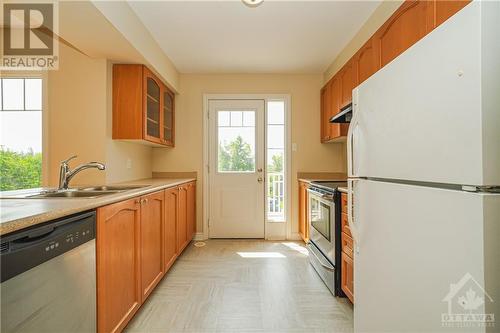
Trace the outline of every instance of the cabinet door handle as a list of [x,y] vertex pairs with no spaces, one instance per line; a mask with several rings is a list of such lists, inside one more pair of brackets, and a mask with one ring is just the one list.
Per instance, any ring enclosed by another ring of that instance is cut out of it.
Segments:
[[136,204],[140,204],[141,202],[141,200],[139,199],[137,199],[133,202]]

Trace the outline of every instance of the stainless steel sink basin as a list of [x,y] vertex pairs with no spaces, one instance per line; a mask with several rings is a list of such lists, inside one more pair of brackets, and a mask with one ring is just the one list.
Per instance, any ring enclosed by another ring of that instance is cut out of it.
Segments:
[[86,187],[78,188],[79,191],[124,191],[129,190],[143,188],[141,187],[145,187],[148,185],[131,185],[129,186],[100,186]]
[[108,191],[100,190],[102,191],[78,190],[73,190],[69,191],[65,191],[51,192],[43,193],[25,197],[28,198],[93,198],[105,195],[118,193],[121,191]]

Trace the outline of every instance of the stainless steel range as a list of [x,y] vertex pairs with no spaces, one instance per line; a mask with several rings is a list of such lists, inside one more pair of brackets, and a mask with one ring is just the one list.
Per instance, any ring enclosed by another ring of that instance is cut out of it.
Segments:
[[345,296],[340,287],[340,280],[341,276],[340,265],[341,246],[340,233],[340,192],[337,190],[339,186],[346,186],[347,182],[311,182],[309,189],[308,218],[310,226],[310,237],[308,246],[310,262],[334,296]]

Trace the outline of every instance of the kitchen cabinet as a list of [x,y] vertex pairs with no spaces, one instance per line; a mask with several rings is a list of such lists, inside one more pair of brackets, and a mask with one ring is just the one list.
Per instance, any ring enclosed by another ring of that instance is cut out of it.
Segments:
[[331,99],[332,95],[332,81],[329,81],[321,91],[321,132],[320,130],[321,136],[321,142],[328,142],[330,139],[330,125],[329,121],[331,113],[332,103]]
[[179,195],[179,191],[178,187],[165,190],[165,216],[163,232],[164,236],[164,256],[163,254],[164,262],[164,267],[165,273],[171,267],[177,257],[177,239],[176,232],[178,217]]
[[126,325],[141,305],[140,225],[140,199],[132,199],[99,208],[97,210],[97,235],[96,239],[97,279],[97,310],[98,332],[102,333],[113,332],[120,332]]
[[342,249],[341,260],[341,288],[348,298],[354,303],[354,277],[354,259],[353,252],[354,246],[352,236],[348,224],[348,218],[347,193],[341,193],[341,244]]
[[187,237],[189,242],[193,239],[196,229],[196,204],[195,206],[196,198],[196,187],[194,182],[187,184]]
[[440,25],[457,12],[471,2],[470,0],[457,0],[459,1],[453,0],[439,0],[435,2],[435,25],[436,27]]
[[375,41],[379,46],[381,68],[387,64],[423,37],[433,29],[433,12],[434,6],[431,1],[419,0],[405,1],[391,17],[383,25],[377,32],[374,37]]
[[352,102],[352,91],[357,85],[357,72],[354,59],[350,59],[339,72],[338,76],[340,80],[341,92],[340,103],[339,107],[342,108],[348,104]]
[[346,295],[353,304],[354,302],[354,276],[353,271],[354,273],[353,267],[354,263],[352,258],[348,256],[345,252],[342,252],[341,259],[341,265],[342,269],[341,274],[341,286],[342,290]]
[[190,240],[188,238],[188,228],[187,226],[188,222],[187,217],[188,219],[188,190],[187,185],[180,185],[179,188],[178,214],[177,227],[177,250],[179,253],[186,247]]
[[141,240],[141,267],[142,301],[144,301],[161,279],[164,271],[163,254],[163,244],[164,238],[163,233],[165,214],[165,191],[161,191],[147,195],[140,198],[141,210],[140,230]]
[[101,207],[97,209],[97,244],[96,248],[97,266],[97,323],[98,333],[121,332],[150,294],[185,247],[189,244],[195,229],[195,181],[161,191]]
[[307,243],[309,239],[309,232],[308,211],[308,193],[307,191],[308,187],[308,183],[306,182],[299,181],[299,217],[298,224],[299,234],[303,241]]
[[144,65],[126,64],[114,64],[113,69],[113,126],[112,135],[113,139],[129,140],[154,146],[174,146],[175,136],[175,95],[155,74]]
[[[347,135],[348,124],[329,124],[330,117],[335,114],[344,106],[352,101],[352,90],[427,34],[468,4],[470,0],[406,0],[396,11],[346,63],[321,90],[321,143],[336,142]],[[336,95],[336,90],[340,89],[340,96]],[[337,80],[340,88],[334,86]]]
[[370,38],[359,50],[354,57],[355,64],[357,77],[357,84],[361,84],[363,82],[378,70],[380,65],[380,54],[377,43],[375,43],[373,38]]

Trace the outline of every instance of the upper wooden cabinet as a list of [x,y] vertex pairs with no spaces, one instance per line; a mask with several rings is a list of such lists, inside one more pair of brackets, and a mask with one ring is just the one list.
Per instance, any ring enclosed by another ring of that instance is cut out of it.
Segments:
[[175,96],[158,77],[145,66],[132,64],[114,64],[113,69],[113,139],[134,140],[156,146],[174,146],[175,136]]
[[357,76],[357,84],[361,84],[363,82],[373,74],[380,68],[380,53],[378,49],[378,44],[374,42],[373,37],[370,40],[366,42],[356,54],[353,58],[355,64]]
[[379,47],[381,68],[391,61],[431,31],[433,27],[433,14],[434,6],[431,1],[419,0],[405,1],[401,6],[377,32],[374,36],[374,42],[378,43]]
[[357,70],[354,59],[352,59],[346,63],[343,68],[339,71],[338,76],[340,81],[341,91],[341,96],[340,103],[339,107],[341,108],[352,102],[352,91],[357,85]]
[[468,4],[470,0],[406,0],[396,11],[333,77],[321,90],[321,142],[333,142],[347,135],[348,124],[330,124],[329,119],[343,107],[352,101],[352,90],[406,50],[439,25]]
[[470,3],[470,0],[439,0],[435,2],[435,26],[439,26],[441,24],[469,3]]

